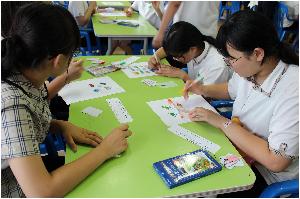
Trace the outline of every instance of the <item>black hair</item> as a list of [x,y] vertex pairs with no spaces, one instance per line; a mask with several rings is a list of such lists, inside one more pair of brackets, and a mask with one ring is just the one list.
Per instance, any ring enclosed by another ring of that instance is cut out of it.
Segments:
[[235,49],[244,53],[247,55],[251,54],[255,48],[262,48],[265,55],[263,59],[273,57],[281,59],[284,63],[299,65],[299,58],[291,48],[282,42],[280,42],[278,35],[272,21],[263,15],[257,12],[250,10],[245,11],[240,11],[230,16],[224,23],[220,28],[217,37],[217,43],[218,49],[222,55],[226,57],[230,57],[227,50],[226,43]]
[[31,1],[2,1],[1,4],[1,19],[2,17],[1,24],[1,36],[4,38],[8,37],[11,26],[16,13],[18,9],[19,8],[24,5],[31,3],[33,2]]
[[185,53],[192,47],[197,47],[202,50],[205,48],[204,40],[205,41],[214,46],[216,46],[216,42],[214,38],[207,36],[203,35],[195,26],[189,23],[184,21],[174,23],[166,34],[163,41],[163,45],[162,45],[167,55],[170,55],[175,57],[179,57],[183,55]]
[[72,56],[72,52],[78,48],[80,43],[80,36],[78,27],[74,18],[67,10],[60,6],[36,2],[22,6],[22,7],[18,9],[12,24],[8,37],[1,41],[1,76],[2,80],[26,68],[37,68],[43,60],[53,58],[59,54],[63,54],[67,56]]

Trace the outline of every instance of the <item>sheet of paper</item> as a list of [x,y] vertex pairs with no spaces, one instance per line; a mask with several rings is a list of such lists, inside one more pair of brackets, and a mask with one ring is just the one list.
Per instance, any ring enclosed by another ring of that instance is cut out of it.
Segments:
[[83,112],[81,113],[87,114],[94,117],[98,117],[103,111],[94,107],[89,106],[91,107],[87,107],[81,111]]
[[126,59],[114,62],[111,63],[111,64],[116,66],[120,68],[125,68],[129,65],[133,63],[139,59],[141,58],[137,56],[132,56]]
[[109,6],[121,6],[124,4],[122,2],[118,2],[112,1],[107,2],[103,1],[104,2],[100,2],[104,5]]
[[149,76],[153,76],[157,75],[148,68],[148,63],[146,62],[141,62],[137,63],[133,63],[127,66],[129,67],[122,69],[123,72],[130,78],[137,78]]
[[214,154],[221,148],[220,146],[205,138],[197,134],[192,132],[189,130],[177,125],[175,125],[167,129],[175,134],[200,147],[201,147],[202,150],[206,150],[209,151]]
[[68,84],[61,89],[58,94],[62,97],[67,104],[69,104],[81,101],[97,98],[114,94],[119,93],[125,92],[125,90],[109,77],[99,77],[101,78],[97,78],[79,81],[72,82]]
[[124,16],[125,18],[126,14],[125,12],[110,12],[112,13],[108,12],[107,12],[100,13],[101,16],[110,17]]
[[110,99],[106,99],[110,107],[114,113],[117,119],[120,123],[128,123],[133,121],[132,117],[129,114],[127,110],[124,106],[120,100],[121,99],[116,98],[112,98]]
[[198,95],[191,95],[188,100],[184,100],[184,98],[182,97],[178,97],[159,100],[155,101],[147,102],[148,104],[152,109],[161,119],[167,126],[171,126],[177,124],[187,123],[191,121],[188,116],[188,112],[192,110],[193,108],[198,107],[202,107],[213,111],[217,113],[217,112],[202,96]]

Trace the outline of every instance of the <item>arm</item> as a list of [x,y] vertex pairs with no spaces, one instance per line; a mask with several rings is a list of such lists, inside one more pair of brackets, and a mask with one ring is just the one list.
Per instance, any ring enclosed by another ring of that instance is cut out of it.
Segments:
[[106,160],[120,153],[126,149],[128,145],[126,139],[131,133],[128,129],[127,124],[115,129],[95,148],[85,155],[75,161],[61,167],[50,173],[48,173],[44,165],[40,156],[36,155],[24,157],[13,158],[9,160],[9,164],[24,193],[28,197],[61,197],[70,191],[85,178]]
[[181,3],[180,1],[170,1],[167,9],[163,16],[161,24],[159,30],[157,34],[154,38],[152,44],[154,48],[158,48],[162,46],[162,41],[166,30],[170,22],[173,18],[179,7]]
[[91,1],[88,8],[85,12],[84,16],[77,16],[76,19],[78,23],[80,26],[84,26],[88,24],[93,13],[95,13],[96,7],[96,3],[95,1]]
[[160,20],[162,20],[163,16],[163,14],[161,10],[160,9],[160,3],[162,2],[158,1],[152,1],[152,5],[157,15],[159,16]]
[[228,83],[215,84],[207,85],[193,84],[193,86],[189,87],[192,84],[193,80],[188,80],[185,85],[183,92],[183,96],[187,99],[188,98],[188,94],[189,92],[193,92],[193,93],[216,99],[231,99],[228,90]]
[[83,65],[82,67],[83,60],[80,60],[76,61],[72,60],[67,71],[61,75],[57,77],[53,80],[47,85],[48,93],[49,94],[48,97],[49,100],[53,98],[59,91],[61,89],[68,83],[76,79],[80,78],[81,75],[83,71]]
[[[158,66],[159,64],[156,59],[154,55],[153,56],[152,55],[148,61],[148,67],[151,68],[156,69],[160,66]],[[160,60],[166,57],[167,56],[163,48],[164,47],[160,47],[155,53],[156,53],[158,59]]]
[[235,123],[227,123],[228,125],[224,124],[230,120],[221,116],[209,110],[202,108],[196,108],[189,113],[191,121],[203,121],[207,122],[213,126],[220,128],[231,141],[241,150],[249,156],[253,158],[260,163],[270,170],[274,172],[278,172],[282,171],[290,165],[291,160],[283,157],[274,153],[269,149],[268,142],[261,138],[255,135],[251,132],[246,129]]
[[129,9],[125,9],[125,12],[127,17],[131,17],[133,13],[133,8],[131,7],[127,8]]

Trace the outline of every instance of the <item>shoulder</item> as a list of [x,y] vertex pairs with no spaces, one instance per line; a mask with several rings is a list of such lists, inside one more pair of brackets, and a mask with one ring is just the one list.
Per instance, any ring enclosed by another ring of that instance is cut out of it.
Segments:
[[13,106],[17,105],[17,104],[22,102],[25,96],[25,94],[19,89],[5,82],[2,82],[1,89],[1,101],[2,109],[7,107],[9,106]]

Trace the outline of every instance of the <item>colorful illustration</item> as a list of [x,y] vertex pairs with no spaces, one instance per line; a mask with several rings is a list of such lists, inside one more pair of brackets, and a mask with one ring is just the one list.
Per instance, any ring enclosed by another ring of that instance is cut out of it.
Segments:
[[138,63],[134,63],[127,66],[127,67],[121,70],[130,78],[137,78],[141,77],[152,76],[156,75],[155,73],[151,71],[148,67],[148,63],[146,62],[142,62]]

